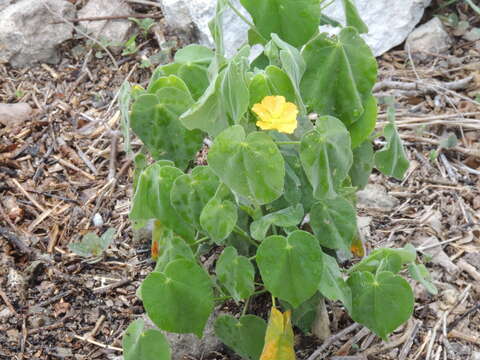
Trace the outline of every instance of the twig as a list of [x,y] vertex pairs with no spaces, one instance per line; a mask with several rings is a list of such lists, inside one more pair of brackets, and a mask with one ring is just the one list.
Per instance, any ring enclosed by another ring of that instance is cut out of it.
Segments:
[[309,356],[307,360],[316,360],[318,357],[322,356],[323,359],[322,353],[331,345],[345,335],[359,328],[361,325],[357,323],[353,324],[334,335],[333,335],[326,340],[325,340],[323,344]]
[[111,134],[111,149],[109,167],[108,179],[111,180],[115,177],[116,172],[117,156],[118,133],[117,131],[116,131],[112,131]]
[[133,280],[129,279],[124,279],[117,282],[101,287],[93,289],[93,293],[98,294],[103,294],[108,292],[108,291],[124,285],[128,284]]
[[409,334],[408,339],[404,344],[401,350],[399,355],[398,360],[405,360],[407,357],[409,353],[415,339],[417,333],[420,328],[421,322],[416,320],[415,319],[414,325]]
[[455,338],[460,339],[476,344],[480,345],[480,338],[478,337],[466,334],[463,333],[457,330],[453,329],[453,330],[449,332],[448,337],[451,338]]
[[457,264],[458,267],[462,270],[468,273],[471,277],[477,281],[480,281],[480,273],[471,265],[466,262],[462,259]]
[[9,309],[14,315],[18,315],[18,314],[5,293],[1,288],[0,291],[0,296],[3,300]]
[[472,313],[478,310],[480,310],[480,303],[477,304],[477,305],[467,311],[449,324],[447,328],[447,332],[449,332],[453,330],[462,320]]
[[135,3],[140,4],[153,6],[162,9],[161,5],[158,3],[152,1],[144,0],[125,0],[129,3]]
[[21,185],[16,179],[13,178],[11,179],[15,186],[21,191],[24,196],[28,198],[32,204],[36,206],[41,212],[45,212],[45,208],[38,203]]
[[63,159],[56,155],[52,156],[61,164],[71,169],[80,173],[92,181],[97,179],[92,175],[79,168],[73,164]]
[[368,357],[388,350],[396,347],[402,344],[411,336],[412,330],[413,328],[412,323],[410,320],[409,325],[409,326],[403,334],[392,339],[387,343],[385,344],[381,343],[363,352],[362,354]]
[[[64,19],[72,23],[84,21],[94,21],[115,20],[123,19],[136,18],[145,18],[158,19],[163,17],[157,14],[156,15],[150,14],[134,14],[132,15],[119,15],[107,16],[89,17],[70,19]],[[63,21],[60,21],[51,23],[52,24],[57,24],[65,22]]]
[[119,352],[123,352],[123,349],[116,347],[104,344],[94,340],[87,337],[83,337],[78,335],[74,335],[74,337],[78,339],[95,345],[105,349],[119,351]]

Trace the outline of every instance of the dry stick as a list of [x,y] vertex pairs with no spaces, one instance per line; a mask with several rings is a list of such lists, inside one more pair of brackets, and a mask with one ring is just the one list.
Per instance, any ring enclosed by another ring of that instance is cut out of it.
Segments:
[[0,296],[3,300],[9,309],[14,315],[18,315],[18,314],[5,293],[1,288],[0,291]]
[[116,347],[104,344],[94,340],[87,337],[83,337],[78,335],[74,335],[74,337],[78,339],[95,345],[105,349],[119,351],[119,352],[123,352],[123,349]]
[[[420,137],[415,136],[407,134],[400,134],[400,138],[415,142],[423,142],[429,144],[439,146],[441,142],[437,140]],[[467,156],[470,156],[480,158],[480,150],[476,150],[468,149],[458,146],[456,146],[445,150],[448,150],[457,151]]]
[[148,5],[160,8],[161,10],[162,8],[162,6],[158,3],[152,1],[144,0],[127,0],[128,3],[133,3],[145,5]]
[[130,283],[133,280],[129,279],[124,279],[117,282],[98,288],[92,289],[93,293],[98,294],[102,294],[106,293],[110,290],[117,288]]
[[361,353],[367,357],[380,353],[396,347],[402,344],[408,339],[411,334],[412,328],[413,330],[412,322],[409,322],[410,326],[409,327],[403,334],[392,339],[387,343],[385,344],[380,343],[380,344],[369,349]]
[[417,333],[420,328],[421,322],[416,320],[415,319],[415,323],[409,335],[408,339],[404,344],[401,350],[399,355],[398,360],[405,360],[407,357],[409,353],[415,339]]
[[92,175],[81,169],[69,162],[63,159],[56,155],[53,155],[53,159],[54,158],[61,164],[71,169],[80,173],[89,179],[93,181],[96,180],[95,176]]
[[21,185],[16,179],[12,179],[12,183],[13,182],[15,186],[17,186],[24,196],[28,198],[41,212],[45,212],[45,208],[38,203]]
[[321,356],[322,352],[335,342],[345,335],[355,330],[361,326],[360,324],[356,323],[354,323],[336,334],[325,340],[323,344],[309,356],[307,360],[315,360],[318,358],[317,357]]
[[53,15],[59,18],[65,23],[84,36],[91,40],[98,45],[105,51],[112,61],[114,66],[118,71],[119,67],[118,64],[114,57],[108,49],[99,41],[85,32],[80,29],[71,22],[66,19],[61,15],[57,13],[50,8],[48,4],[46,4],[45,0],[42,0],[44,7]]
[[478,304],[461,315],[450,324],[449,324],[447,328],[447,332],[449,332],[453,330],[462,320],[472,313],[478,310],[480,310],[480,303],[478,303]]
[[374,86],[373,91],[374,92],[387,89],[395,89],[408,91],[415,90],[429,92],[437,92],[436,85],[441,86],[446,89],[451,90],[458,90],[465,89],[474,78],[474,75],[458,80],[450,82],[435,82],[431,84],[427,83],[423,80],[418,80],[414,82],[408,82],[398,81],[386,80],[379,82]]
[[[131,15],[118,15],[108,16],[88,17],[80,18],[68,19],[64,19],[72,23],[76,22],[87,21],[94,21],[115,20],[123,19],[136,18],[147,18],[156,19],[161,18],[161,16],[157,14],[156,15],[142,14],[135,14]],[[52,24],[56,24],[63,23],[63,21],[60,21],[51,23]]]

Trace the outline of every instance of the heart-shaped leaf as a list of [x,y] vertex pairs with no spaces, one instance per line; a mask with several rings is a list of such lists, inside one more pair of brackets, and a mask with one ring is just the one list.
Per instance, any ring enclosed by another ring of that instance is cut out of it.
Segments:
[[367,184],[374,165],[374,155],[373,146],[370,140],[367,140],[353,150],[353,163],[349,174],[352,181],[352,185],[357,187],[359,189],[363,189]]
[[259,359],[264,345],[264,341],[267,325],[263,319],[253,315],[244,315],[239,320],[229,315],[222,315],[217,318],[214,325],[215,333],[222,341],[226,345],[231,348],[244,359],[255,360]]
[[300,151],[300,156],[302,164],[306,174],[314,189],[314,195],[317,199],[332,198],[336,197],[336,189],[340,186],[347,176],[353,162],[353,155],[351,149],[351,143],[348,131],[340,120],[329,116],[324,116],[317,120],[315,128],[305,133],[301,140]]
[[237,222],[238,214],[237,208],[235,204],[229,200],[223,200],[216,196],[209,200],[203,209],[200,215],[200,225],[207,233],[210,238],[218,244],[221,244],[230,234],[233,230]]
[[302,221],[304,214],[303,207],[301,204],[299,204],[274,212],[268,214],[259,219],[252,222],[250,226],[250,231],[253,238],[260,241],[264,239],[270,226],[273,225],[284,227],[291,227],[296,226]]
[[393,123],[389,123],[384,130],[385,137],[387,141],[387,145],[381,150],[375,153],[375,167],[385,175],[394,177],[400,180],[402,179],[409,166],[409,162],[399,135]]
[[157,255],[156,262],[155,271],[159,272],[163,272],[166,266],[171,262],[178,259],[185,259],[195,261],[195,257],[191,248],[183,239],[178,236],[175,236],[171,230],[166,229],[161,236],[157,239],[153,238],[152,241],[157,243]]
[[356,148],[366,140],[367,140],[372,133],[375,128],[376,124],[377,116],[377,102],[375,96],[369,96],[364,105],[365,110],[358,120],[353,123],[348,129],[350,133],[351,138],[351,142],[352,150]]
[[255,269],[249,259],[243,256],[239,255],[234,247],[230,246],[225,248],[216,263],[216,273],[218,281],[226,288],[235,301],[239,301],[242,299],[246,299],[252,295],[254,291],[254,283]]
[[337,37],[331,39],[326,33],[321,33],[305,46],[302,53],[307,65],[307,69],[302,80],[301,87],[303,98],[311,110],[321,115],[329,115],[337,117],[349,126],[359,119],[364,111],[363,103],[371,96],[371,91],[376,80],[377,72],[377,62],[371,50],[355,29],[350,26],[342,29]]
[[208,154],[208,161],[209,165],[222,181],[233,191],[253,203],[260,204],[266,204],[278,198],[283,192],[285,172],[284,160],[277,146],[269,135],[263,132],[253,132],[246,136],[244,128],[238,124],[225,130],[217,136]]
[[178,333],[193,333],[201,338],[204,327],[213,309],[214,303],[211,279],[202,267],[194,262],[186,259],[178,259],[168,264],[163,273],[153,272],[144,280],[141,286],[141,296],[149,318],[162,330]]
[[320,20],[320,3],[316,0],[264,0],[260,2],[257,0],[240,0],[241,3],[252,16],[254,24],[263,37],[268,40],[272,33],[276,33],[283,39],[294,46],[299,47],[307,42],[317,30]]
[[295,360],[294,342],[294,337],[291,320],[291,311],[289,310],[282,314],[281,312],[274,307],[272,307],[265,336],[265,343],[260,360]]
[[210,199],[214,196],[219,184],[218,178],[208,166],[198,166],[193,169],[191,173],[179,176],[175,181],[171,191],[171,202],[175,209],[185,222],[194,224],[200,230],[200,215],[203,209]]
[[279,95],[284,96],[288,102],[295,102],[296,97],[294,88],[290,79],[286,73],[281,69],[275,66],[270,65],[263,71],[256,74],[252,79],[249,86],[250,94],[250,107],[257,103],[260,103],[265,96]]
[[348,284],[352,291],[352,297],[353,301],[351,315],[353,319],[367,327],[383,339],[387,341],[387,336],[410,318],[413,312],[414,298],[412,290],[406,280],[401,277],[390,272],[380,272],[375,276],[369,272],[355,272],[348,280]]
[[367,25],[363,22],[359,14],[357,9],[352,0],[342,0],[343,5],[345,13],[346,22],[347,26],[351,26],[355,28],[356,28],[359,33],[367,33],[368,29]]
[[356,212],[351,203],[339,196],[327,201],[318,201],[313,206],[310,215],[310,220],[312,228],[321,245],[333,249],[342,249],[349,252],[353,237],[357,231],[356,220]]
[[317,240],[312,234],[298,230],[291,233],[287,238],[275,235],[268,237],[262,242],[257,251],[256,260],[263,280],[266,288],[275,296],[281,299],[289,302],[292,306],[296,307],[309,298],[317,291],[323,272],[323,254]]
[[193,241],[194,235],[193,227],[182,219],[171,204],[170,197],[171,189],[175,180],[180,176],[184,174],[182,171],[171,166],[162,166],[161,163],[156,163],[147,167],[139,176],[137,188],[134,195],[132,209],[129,217],[134,221],[143,220],[157,219],[165,226],[184,238],[188,242]]
[[204,135],[201,131],[195,130],[187,130],[179,120],[179,116],[184,112],[193,104],[193,100],[190,95],[186,86],[181,79],[171,75],[170,77],[157,79],[155,94],[145,94],[140,96],[135,102],[132,107],[130,118],[131,125],[133,130],[145,144],[155,159],[173,159],[179,167],[185,168],[202,145]]
[[122,343],[124,360],[136,360],[140,359],[145,360],[170,360],[171,358],[170,347],[164,335],[160,331],[151,329],[147,330],[144,330],[144,323],[143,319],[138,319],[130,324],[123,336]]

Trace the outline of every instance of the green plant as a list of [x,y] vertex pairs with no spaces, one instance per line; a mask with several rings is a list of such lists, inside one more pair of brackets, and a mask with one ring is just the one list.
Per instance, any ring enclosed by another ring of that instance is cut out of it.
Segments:
[[83,257],[96,259],[99,258],[112,242],[115,234],[115,229],[110,228],[99,237],[95,233],[91,232],[85,234],[80,242],[72,243],[68,246],[71,251],[76,254]]
[[[293,338],[290,322],[306,331],[310,330],[317,304],[325,298],[341,301],[353,319],[369,328],[384,339],[411,316],[414,303],[413,293],[408,283],[399,273],[409,267],[413,277],[432,290],[425,268],[416,264],[416,250],[410,246],[400,249],[378,249],[349,269],[340,268],[337,255],[363,254],[356,223],[355,192],[365,186],[374,166],[387,175],[401,179],[409,165],[395,125],[393,107],[389,111],[389,123],[379,136],[385,136],[386,146],[375,154],[372,143],[377,115],[377,103],[372,94],[377,72],[376,60],[358,33],[367,31],[350,0],[343,0],[348,25],[334,38],[316,32],[323,19],[319,0],[266,0],[261,8],[254,0],[240,0],[252,16],[249,43],[264,45],[264,52],[251,62],[249,45],[243,46],[230,60],[224,57],[222,34],[222,13],[231,2],[218,0],[216,16],[209,25],[217,47],[215,52],[199,45],[190,45],[176,52],[173,63],[157,67],[146,90],[135,89],[130,115],[124,117],[156,161],[149,166],[143,153],[135,157],[134,196],[130,216],[136,227],[154,218],[152,255],[156,262],[155,270],[144,280],[139,292],[148,316],[162,330],[179,333],[193,333],[200,337],[215,305],[228,299],[245,303],[244,312],[238,320],[230,316],[220,316],[215,323],[216,334],[245,359],[277,360],[275,353],[284,346],[289,359],[293,356]],[[125,359],[151,359],[154,337],[162,348],[155,359],[168,359],[170,353],[161,345],[165,342],[160,332],[143,332],[141,323],[135,321],[127,331],[124,343]],[[254,295],[270,292],[274,306],[277,298],[284,314],[273,308],[268,328],[263,318],[245,314]],[[213,248],[223,249],[212,275],[202,267],[199,258]],[[195,166],[195,157],[205,142],[209,144],[207,166]]]
[[132,17],[130,17],[129,20],[133,22],[139,27],[142,32],[143,36],[145,37],[147,36],[150,29],[155,23],[155,20],[151,18],[144,18],[140,19]]

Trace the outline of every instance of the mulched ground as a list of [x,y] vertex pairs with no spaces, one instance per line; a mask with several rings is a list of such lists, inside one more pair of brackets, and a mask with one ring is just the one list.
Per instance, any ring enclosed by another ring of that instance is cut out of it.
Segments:
[[[152,70],[137,67],[141,56],[158,52],[158,40],[153,36],[145,41],[140,52],[131,56],[115,55],[120,69],[114,69],[108,57],[97,58],[93,49],[80,40],[69,41],[62,47],[63,61],[59,66],[40,66],[20,71],[0,64],[0,103],[28,102],[36,111],[32,118],[12,129],[0,128],[0,359],[113,359],[120,355],[122,331],[144,311],[134,292],[153,266],[149,259],[149,241],[141,234],[133,234],[128,218],[133,166],[123,150],[116,96],[120,85],[127,79],[132,83],[145,84]],[[376,90],[378,97],[394,95],[397,103],[397,125],[406,144],[411,166],[405,180],[401,182],[374,173],[370,183],[380,185],[398,200],[398,205],[389,210],[376,207],[360,209],[360,215],[365,219],[369,250],[382,246],[400,247],[407,243],[426,248],[424,258],[440,294],[432,297],[415,285],[417,300],[414,319],[392,335],[390,343],[384,343],[360,326],[351,324],[337,304],[328,304],[334,336],[321,348],[323,356],[363,354],[373,359],[470,359],[474,351],[480,351],[480,130],[480,104],[473,99],[480,91],[480,42],[466,42],[458,36],[450,54],[439,55],[425,54],[421,60],[402,50],[391,51],[380,58],[380,78]],[[117,230],[114,242],[99,261],[92,263],[68,251],[68,244],[77,241],[87,232],[103,233],[110,226]],[[298,358],[306,358],[322,344],[309,337],[298,336]],[[456,146],[438,151],[443,140],[453,134],[459,139]],[[385,108],[381,108],[379,130],[386,124]],[[228,357],[221,352],[204,355],[208,358]],[[140,143],[134,139],[133,148],[138,150]],[[437,151],[439,155],[433,159],[431,151]],[[147,7],[137,11],[153,11]],[[375,146],[383,145],[380,138]]]

